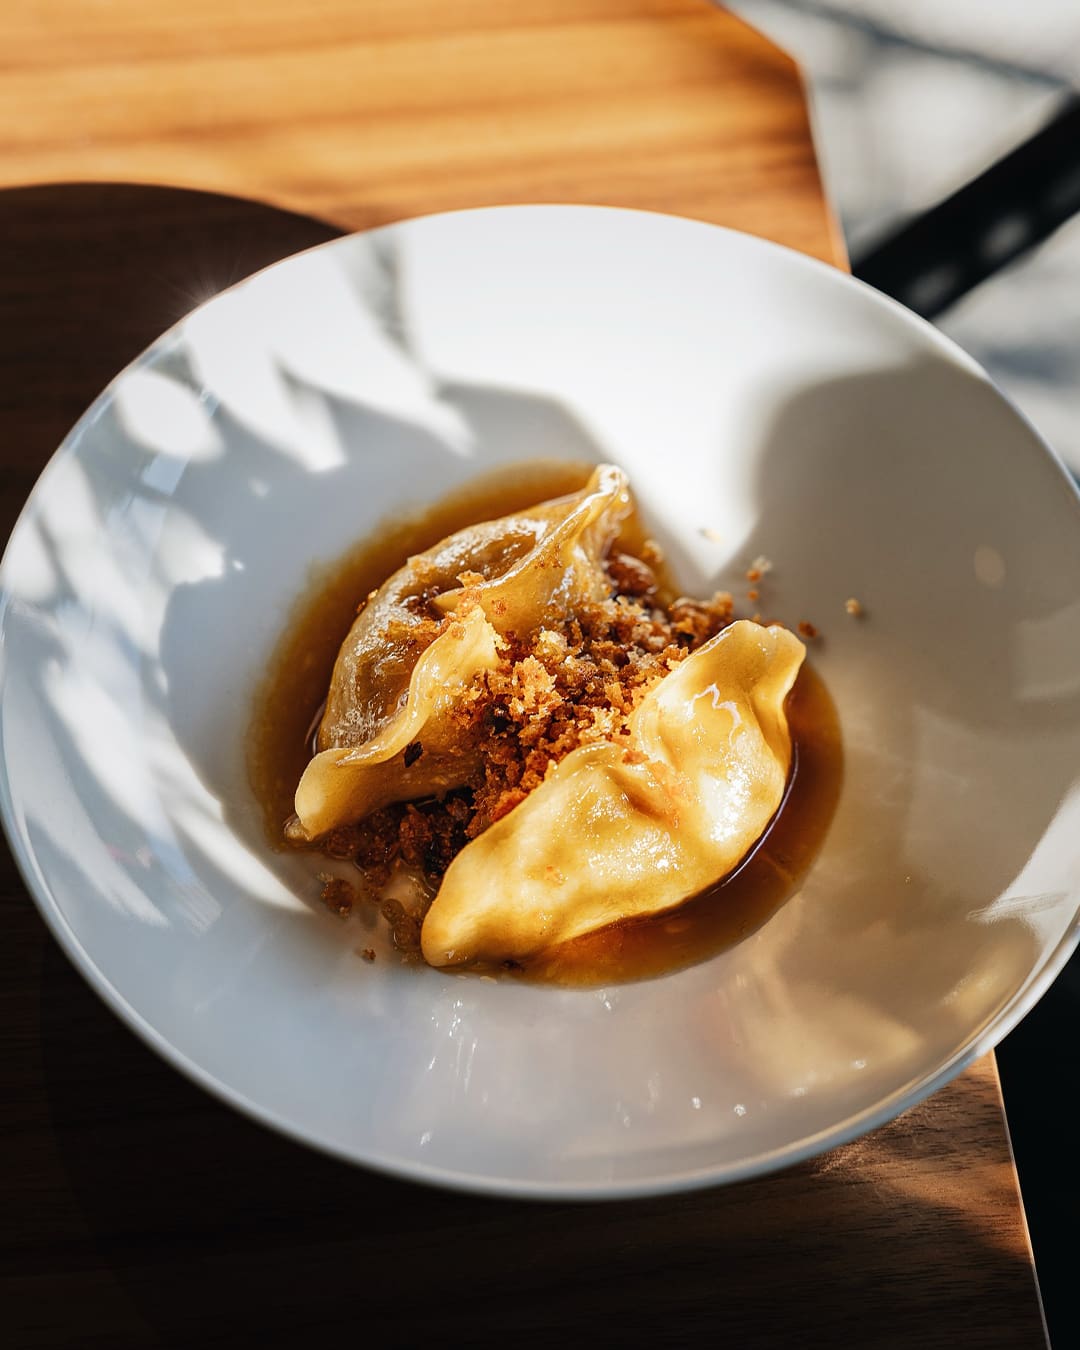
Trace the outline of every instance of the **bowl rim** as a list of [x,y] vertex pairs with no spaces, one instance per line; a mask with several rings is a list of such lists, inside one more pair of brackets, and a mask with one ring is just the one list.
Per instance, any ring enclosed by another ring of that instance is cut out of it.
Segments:
[[[50,933],[80,975],[110,1011],[171,1067],[247,1118],[323,1154],[401,1180],[429,1184],[460,1192],[535,1200],[584,1201],[642,1198],[734,1183],[785,1169],[827,1152],[884,1125],[939,1090],[1002,1040],[1042,997],[1080,943],[1080,903],[1061,938],[1015,994],[990,1015],[944,1063],[901,1086],[879,1102],[792,1144],[755,1154],[735,1164],[707,1166],[625,1180],[573,1182],[539,1181],[454,1170],[371,1152],[362,1153],[320,1138],[240,1092],[176,1047],[124,998],[93,961],[60,908],[16,817],[10,768],[0,721],[0,821],[18,871]],[[191,317],[268,272],[313,253],[332,250],[356,240],[419,222],[455,217],[553,213],[653,217],[667,225],[735,237],[744,246],[778,254],[844,288],[854,288],[917,333],[935,349],[988,384],[1028,432],[1031,442],[1057,467],[1059,487],[1072,502],[1080,529],[1080,488],[1057,452],[977,361],[931,323],[838,266],[773,241],[726,226],[661,211],[598,204],[539,202],[463,208],[409,216],[310,246],[255,271],[193,307],[126,364],[107,383],[70,428],[41,471],[18,514],[0,561],[0,702],[8,678],[3,641],[9,604],[6,575],[11,544],[33,514],[57,466],[76,452],[83,433],[113,401],[117,387],[136,369],[155,362],[177,339]]]

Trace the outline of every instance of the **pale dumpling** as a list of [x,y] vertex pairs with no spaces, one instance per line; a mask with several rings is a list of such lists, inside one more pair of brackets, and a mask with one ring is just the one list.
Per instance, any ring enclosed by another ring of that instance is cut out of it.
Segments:
[[[413,557],[378,590],[356,619],[336,662],[316,754],[305,771],[296,792],[292,840],[312,840],[394,802],[439,795],[470,780],[482,751],[459,733],[450,715],[455,699],[479,672],[496,666],[503,637],[531,632],[548,620],[564,618],[578,604],[605,596],[611,589],[601,563],[631,504],[625,475],[615,466],[601,465],[580,492],[458,532],[426,552]],[[432,610],[446,616],[446,629],[430,641]],[[418,742],[423,749],[415,758],[406,752]]]
[[648,692],[632,716],[629,738],[581,747],[569,754],[524,801],[456,854],[421,929],[423,954],[428,964],[444,966],[479,961],[523,961],[550,947],[622,920],[663,912],[719,880],[737,865],[760,837],[783,799],[791,758],[791,743],[784,705],[806,652],[801,642],[786,630],[739,620],[688,657]]

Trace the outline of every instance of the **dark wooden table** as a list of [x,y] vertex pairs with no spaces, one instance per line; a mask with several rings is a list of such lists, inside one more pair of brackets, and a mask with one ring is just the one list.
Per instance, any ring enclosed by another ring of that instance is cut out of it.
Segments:
[[[424,1190],[317,1157],[231,1113],[164,1066],[103,1008],[51,942],[5,850],[0,858],[3,1134],[0,1305],[7,1343],[20,1347],[264,1346],[349,1337],[373,1345],[685,1344],[704,1337],[731,1346],[1032,1347],[1046,1343],[992,1055],[893,1124],[816,1161],[759,1181],[674,1198],[592,1205],[514,1203]],[[665,209],[744,228],[844,264],[819,185],[799,78],[788,60],[706,0],[318,0],[305,8],[279,0],[189,0],[182,6],[41,0],[6,15],[0,117],[0,538],[5,540],[29,488],[68,427],[116,370],[199,299],[266,263],[338,233],[422,211],[503,200],[593,201]]]

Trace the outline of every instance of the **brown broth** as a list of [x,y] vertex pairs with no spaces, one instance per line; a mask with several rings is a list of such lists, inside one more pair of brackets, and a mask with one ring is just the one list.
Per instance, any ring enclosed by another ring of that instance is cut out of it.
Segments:
[[[313,570],[305,591],[292,610],[256,695],[248,743],[249,779],[263,810],[267,838],[274,849],[286,848],[282,828],[292,813],[295,788],[311,754],[312,733],[325,699],[337,655],[362,600],[408,559],[463,527],[581,489],[594,466],[570,462],[538,461],[491,472],[423,511],[387,523],[336,562]],[[799,887],[825,837],[838,797],[842,774],[841,739],[835,708],[818,674],[805,664],[786,705],[794,744],[792,771],[784,801],[765,834],[737,869],[713,888],[664,914],[615,925],[558,947],[532,963],[523,978],[566,985],[586,986],[648,978],[694,964],[739,941],[767,920]],[[636,554],[647,537],[636,515],[623,526],[615,546]],[[678,592],[668,576],[659,576],[665,603]]]

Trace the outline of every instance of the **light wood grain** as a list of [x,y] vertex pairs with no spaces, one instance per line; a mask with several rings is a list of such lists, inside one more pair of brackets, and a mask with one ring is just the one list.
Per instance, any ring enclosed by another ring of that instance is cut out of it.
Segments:
[[432,210],[526,200],[612,203],[687,214],[775,237],[822,258],[834,258],[838,238],[821,197],[799,83],[789,60],[704,0],[503,0],[436,3],[423,0],[215,3],[162,6],[135,0],[82,4],[69,0],[40,0],[7,22],[0,93],[0,185],[93,180],[166,184],[251,196],[355,228]]
[[[679,1346],[704,1337],[737,1346],[1042,1346],[1045,1342],[992,1056],[895,1122],[808,1165],[726,1190],[625,1204],[532,1206],[423,1191],[316,1157],[229,1112],[160,1063],[105,1011],[50,942],[5,851],[0,861],[1,1083],[5,1093],[1,1305],[18,1346],[266,1346],[350,1335],[373,1345],[606,1343]],[[264,264],[339,232],[419,212],[504,201],[591,201],[669,210],[747,229],[836,262],[844,260],[818,182],[801,87],[791,63],[735,20],[699,0],[319,0],[307,5],[196,0],[170,7],[143,0],[40,0],[5,11],[0,73],[0,536],[5,538],[32,483],[67,428],[114,372],[199,299]]]

